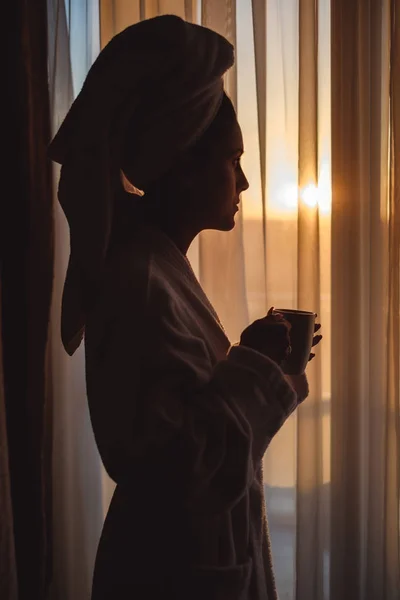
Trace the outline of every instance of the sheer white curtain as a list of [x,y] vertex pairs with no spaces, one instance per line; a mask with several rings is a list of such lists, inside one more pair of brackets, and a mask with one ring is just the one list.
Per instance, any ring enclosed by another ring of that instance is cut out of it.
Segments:
[[[83,347],[70,359],[62,348],[60,336],[60,310],[62,289],[69,255],[69,234],[67,222],[55,197],[55,269],[51,323],[51,350],[54,409],[53,474],[53,583],[50,596],[55,600],[85,600],[90,597],[91,580],[95,553],[103,521],[102,492],[102,470],[90,423],[86,397]],[[53,132],[56,132],[81,86],[88,69],[99,51],[99,28],[98,3],[94,0],[48,0],[49,44],[49,79]],[[56,192],[58,183],[59,169],[54,166],[54,188]]]
[[[49,0],[54,18],[50,65],[55,130],[94,57],[111,37],[130,24],[158,14],[173,13],[216,29],[235,43],[237,60],[226,84],[237,106],[245,142],[244,168],[251,186],[244,195],[236,229],[231,233],[205,232],[192,245],[189,258],[234,342],[247,323],[263,315],[270,306],[315,309],[323,326],[324,340],[309,370],[311,396],[276,436],[264,459],[264,479],[280,600],[395,600],[399,587],[399,204],[398,164],[399,126],[398,54],[393,51],[392,80],[389,72],[390,30],[399,30],[399,0],[336,2],[331,16],[331,0],[130,0],[99,0],[99,15],[95,1],[63,3]],[[114,486],[100,465],[89,422],[85,396],[82,353],[69,360],[62,352],[58,338],[60,293],[68,254],[68,235],[63,215],[56,205],[57,255],[53,324],[55,407],[55,521],[56,547],[55,598],[86,599],[89,595],[92,566],[101,526]],[[397,29],[389,17],[397,9]],[[389,81],[392,85],[392,103],[389,115]],[[393,174],[389,179],[389,147]]]
[[330,14],[328,0],[305,2],[304,0],[238,2],[237,36],[238,76],[238,114],[244,133],[246,148],[243,164],[251,185],[243,200],[246,288],[250,320],[263,316],[269,306],[298,308],[317,312],[323,325],[324,341],[308,371],[311,393],[307,401],[285,425],[273,441],[264,458],[264,477],[278,588],[282,599],[321,599],[328,596],[329,557],[328,536],[329,532],[330,388],[330,59]]

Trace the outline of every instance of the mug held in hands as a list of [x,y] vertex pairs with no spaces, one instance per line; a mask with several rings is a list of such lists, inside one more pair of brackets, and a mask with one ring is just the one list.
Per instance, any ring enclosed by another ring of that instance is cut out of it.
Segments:
[[304,373],[309,359],[312,347],[315,328],[315,321],[316,315],[312,312],[290,309],[281,309],[276,308],[273,312],[282,315],[285,320],[290,323],[291,327],[289,332],[291,348],[291,352],[286,358],[281,365],[284,372],[289,375],[300,375]]

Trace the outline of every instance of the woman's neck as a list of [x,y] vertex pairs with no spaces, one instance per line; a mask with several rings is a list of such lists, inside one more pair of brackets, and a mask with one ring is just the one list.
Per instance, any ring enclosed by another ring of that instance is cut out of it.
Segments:
[[187,223],[177,214],[172,210],[167,213],[165,210],[161,211],[152,207],[151,203],[146,204],[144,196],[142,204],[140,211],[144,222],[159,229],[173,241],[182,254],[186,256],[188,250],[192,242],[199,232],[196,227]]

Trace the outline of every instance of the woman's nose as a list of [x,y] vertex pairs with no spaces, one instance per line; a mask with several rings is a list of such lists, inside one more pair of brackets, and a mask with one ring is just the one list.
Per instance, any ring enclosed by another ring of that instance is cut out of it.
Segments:
[[239,177],[238,179],[237,186],[239,193],[246,191],[249,187],[249,183],[241,167],[240,169]]

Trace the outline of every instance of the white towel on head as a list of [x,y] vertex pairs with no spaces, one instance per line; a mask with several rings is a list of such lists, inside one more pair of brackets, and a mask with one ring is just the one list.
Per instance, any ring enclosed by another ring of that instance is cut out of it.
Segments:
[[129,27],[113,38],[100,54],[90,70],[83,87],[50,146],[49,155],[53,160],[62,164],[59,199],[70,226],[71,254],[64,290],[62,314],[62,335],[64,346],[71,355],[82,341],[87,312],[95,300],[97,286],[101,276],[109,243],[116,187],[120,184],[119,172],[122,146],[127,128],[132,138],[132,162],[129,173],[131,183],[141,190],[167,172],[185,150],[195,143],[213,120],[221,103],[223,92],[222,76],[234,61],[232,45],[216,32],[184,21],[178,17],[167,15],[144,21]]

